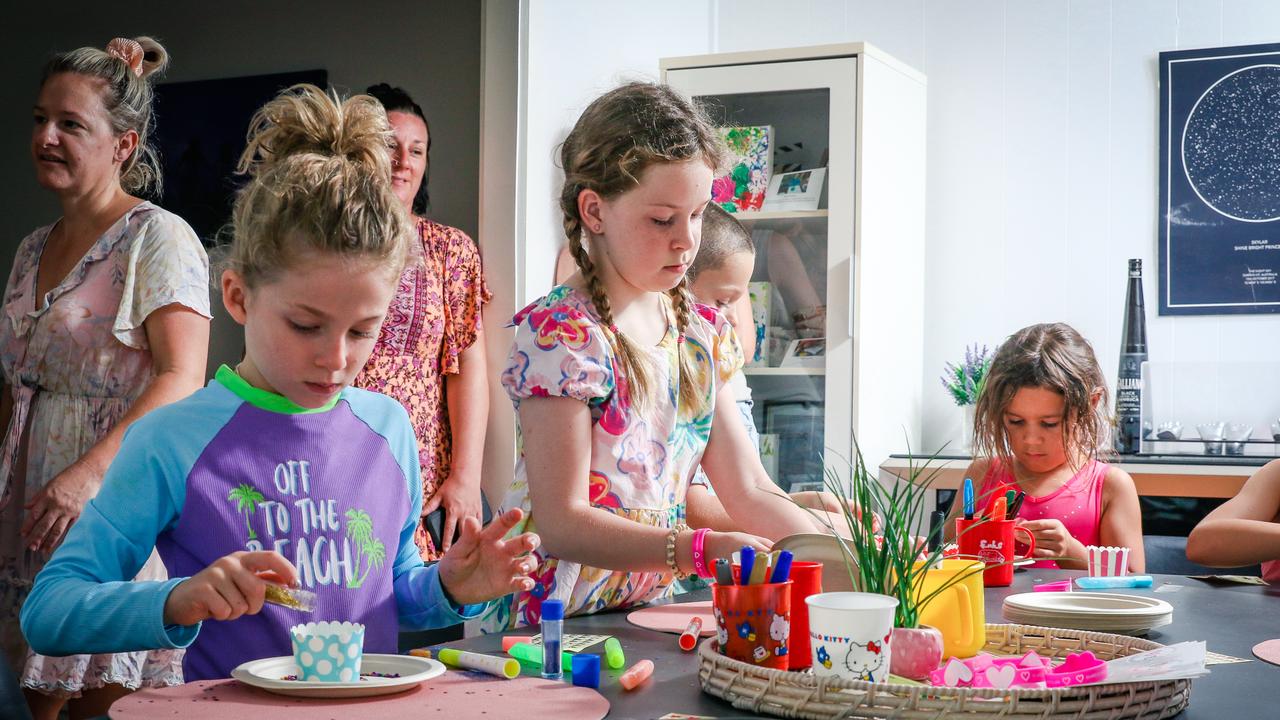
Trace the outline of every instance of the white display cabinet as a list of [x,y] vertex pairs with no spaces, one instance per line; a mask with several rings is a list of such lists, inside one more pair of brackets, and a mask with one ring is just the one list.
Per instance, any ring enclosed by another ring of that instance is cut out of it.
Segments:
[[[850,457],[855,435],[867,465],[872,471],[893,452],[920,448],[924,269],[926,80],[922,74],[864,42],[794,49],[667,58],[659,62],[664,82],[707,105],[716,123],[725,127],[771,127],[772,175],[788,169],[827,169],[816,210],[740,211],[735,215],[752,233],[758,247],[753,283],[770,294],[765,358],[745,371],[754,396],[756,428],[777,448],[776,479],[787,490],[809,489],[822,482],[822,466],[840,463],[830,453]],[[792,343],[808,337],[823,338],[821,357],[813,357],[816,343]]]

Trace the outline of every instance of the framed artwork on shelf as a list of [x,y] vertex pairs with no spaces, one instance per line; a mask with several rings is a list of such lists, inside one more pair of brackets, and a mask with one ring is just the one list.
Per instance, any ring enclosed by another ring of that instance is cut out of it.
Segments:
[[727,174],[714,178],[712,188],[712,201],[731,213],[759,211],[763,205],[771,174],[773,147],[773,126],[743,126],[718,128],[732,156]]
[[1280,114],[1274,110],[1280,79],[1280,43],[1164,52],[1159,54],[1160,93],[1159,272],[1159,311],[1160,315],[1255,314],[1280,312],[1280,165],[1276,161],[1276,138],[1280,136]]
[[768,365],[769,355],[767,341],[770,317],[772,284],[768,282],[749,282],[748,289],[755,339],[755,346],[753,356],[746,359],[745,366],[750,367],[763,367]]
[[786,211],[810,211],[818,209],[826,172],[824,167],[775,175],[771,178],[762,210],[767,212]]
[[781,362],[781,367],[823,367],[825,360],[825,354],[826,338],[802,338],[794,340],[789,344]]

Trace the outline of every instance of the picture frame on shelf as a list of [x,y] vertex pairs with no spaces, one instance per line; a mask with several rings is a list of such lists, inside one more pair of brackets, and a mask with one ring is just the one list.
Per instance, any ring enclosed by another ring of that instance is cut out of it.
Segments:
[[727,173],[713,179],[712,188],[712,201],[730,213],[754,212],[761,210],[770,181],[773,151],[773,126],[738,126],[718,128],[732,156]]
[[765,212],[795,211],[813,211],[818,209],[825,179],[826,168],[814,168],[810,169],[778,174],[771,178],[763,205],[761,210]]
[[772,286],[771,282],[749,282],[748,287],[748,293],[755,337],[755,346],[753,356],[746,359],[745,367],[764,367],[769,365],[769,352],[767,340],[769,332],[771,306]]
[[823,367],[825,363],[825,352],[826,338],[801,338],[792,341],[788,346],[780,364],[781,367]]

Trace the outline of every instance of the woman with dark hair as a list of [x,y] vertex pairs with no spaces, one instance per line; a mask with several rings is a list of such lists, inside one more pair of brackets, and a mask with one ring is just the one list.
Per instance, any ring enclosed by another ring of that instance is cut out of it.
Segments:
[[450,546],[457,527],[465,517],[482,518],[480,471],[487,418],[488,395],[481,309],[492,298],[484,280],[478,248],[463,231],[427,219],[430,129],[421,107],[402,89],[379,83],[366,91],[383,104],[393,130],[392,157],[393,190],[412,216],[421,260],[406,267],[370,359],[354,384],[398,399],[408,411],[418,439],[423,491],[423,517],[441,507],[445,516],[439,534],[439,548],[421,523],[414,538],[424,559],[435,560]]

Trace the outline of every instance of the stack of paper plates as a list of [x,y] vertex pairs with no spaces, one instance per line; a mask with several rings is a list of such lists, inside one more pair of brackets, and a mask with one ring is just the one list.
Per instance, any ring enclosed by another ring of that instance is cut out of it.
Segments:
[[1171,623],[1173,608],[1167,602],[1152,597],[1102,593],[1076,592],[1033,593],[1012,594],[1003,601],[1003,616],[1012,623],[1125,634],[1137,634]]

